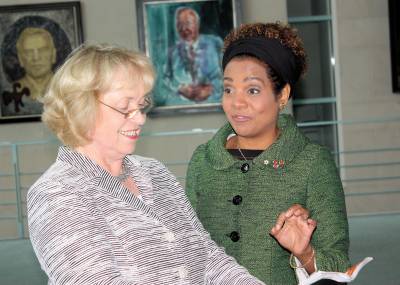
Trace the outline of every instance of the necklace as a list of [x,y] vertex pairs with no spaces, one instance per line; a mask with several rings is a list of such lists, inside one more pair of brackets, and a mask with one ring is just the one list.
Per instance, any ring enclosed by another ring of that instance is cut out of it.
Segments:
[[246,162],[249,160],[244,156],[244,155],[241,149],[240,148],[239,146],[238,149],[239,152]]
[[129,175],[128,170],[125,164],[125,163],[122,164],[121,173],[117,176],[115,176],[116,179],[122,183],[128,179]]
[[244,173],[245,173],[249,171],[250,167],[249,162],[248,164],[248,160],[244,155],[241,149],[240,148],[239,146],[238,149],[238,150],[242,157],[244,158],[245,162],[246,163],[242,164],[241,168],[240,168],[243,174]]

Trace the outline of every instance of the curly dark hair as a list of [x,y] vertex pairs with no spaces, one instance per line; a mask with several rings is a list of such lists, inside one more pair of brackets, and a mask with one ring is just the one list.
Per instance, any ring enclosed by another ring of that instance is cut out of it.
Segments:
[[[281,44],[291,50],[295,57],[296,63],[301,75],[304,75],[307,69],[307,58],[303,43],[301,39],[297,34],[297,30],[290,26],[279,22],[274,23],[263,23],[243,24],[236,29],[234,29],[224,38],[224,51],[233,43],[238,40],[255,37],[273,38],[279,40]],[[267,66],[267,73],[270,79],[273,83],[273,88],[276,95],[280,94],[280,92],[286,84],[286,83],[274,70]],[[255,57],[252,55],[242,54],[241,57]],[[291,92],[290,96],[292,96],[293,90],[293,86],[291,86]]]

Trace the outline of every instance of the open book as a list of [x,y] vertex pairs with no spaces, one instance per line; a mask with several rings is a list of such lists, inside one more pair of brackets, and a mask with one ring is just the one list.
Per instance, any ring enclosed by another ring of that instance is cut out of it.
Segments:
[[307,285],[312,284],[322,279],[328,279],[333,280],[339,282],[350,282],[354,280],[357,276],[361,269],[368,263],[374,259],[371,257],[365,257],[361,262],[357,263],[352,266],[345,272],[335,272],[317,271],[308,276],[307,272],[304,269],[300,270],[296,268],[296,273],[299,282],[298,285]]

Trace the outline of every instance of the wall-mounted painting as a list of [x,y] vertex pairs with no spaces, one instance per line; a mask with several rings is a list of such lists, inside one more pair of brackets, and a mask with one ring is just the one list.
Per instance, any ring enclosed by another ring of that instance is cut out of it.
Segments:
[[5,6],[0,6],[0,42],[1,46],[0,53],[1,58],[0,75],[0,123],[31,121],[39,121],[42,111],[41,99],[55,70],[66,58],[73,49],[81,44],[83,40],[80,7],[80,2],[57,3]]
[[151,58],[157,73],[157,79],[155,87],[152,93],[154,107],[149,115],[187,113],[221,110],[220,104],[222,93],[222,77],[221,62],[223,43],[223,39],[231,29],[239,25],[239,0],[136,0],[140,48]]

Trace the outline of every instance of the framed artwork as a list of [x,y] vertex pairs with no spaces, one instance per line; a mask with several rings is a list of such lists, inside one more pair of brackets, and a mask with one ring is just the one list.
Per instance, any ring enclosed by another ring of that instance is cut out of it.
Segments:
[[157,79],[152,94],[154,106],[149,115],[158,115],[184,113],[194,113],[221,110],[222,84],[222,72],[221,67],[223,43],[223,39],[231,29],[239,24],[240,14],[239,0],[136,0],[138,25],[139,43],[141,49],[151,58],[157,74]]
[[389,0],[389,16],[390,34],[391,56],[392,80],[392,88],[394,93],[400,93],[400,4],[398,0]]
[[83,42],[80,6],[79,2],[61,2],[58,3],[4,6],[0,6],[0,54],[1,58],[0,73],[0,123],[31,121],[39,121],[43,109],[41,99],[56,68],[61,65],[71,51]]

